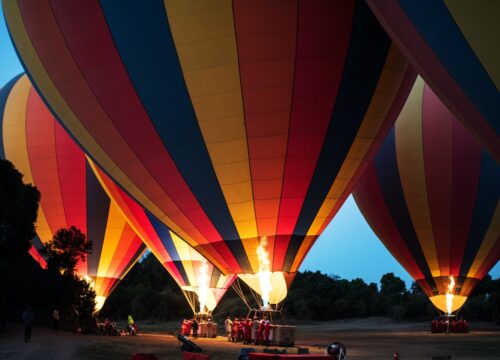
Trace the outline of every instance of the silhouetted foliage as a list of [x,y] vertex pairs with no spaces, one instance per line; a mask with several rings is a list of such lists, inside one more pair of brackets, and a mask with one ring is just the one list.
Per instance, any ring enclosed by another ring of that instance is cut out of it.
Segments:
[[74,274],[77,264],[85,260],[88,253],[92,251],[92,240],[87,240],[85,235],[79,229],[72,225],[69,229],[61,228],[54,235],[53,240],[45,245],[45,251],[48,257],[48,264],[49,270],[54,270],[63,273],[67,273]]
[[99,315],[101,317],[109,317],[115,319],[122,319],[126,318],[128,314],[133,314],[135,319],[178,320],[178,319],[191,316],[192,312],[185,298],[180,289],[173,279],[151,253],[144,257],[142,261],[137,263],[120,283],[107,300]]
[[4,327],[6,313],[11,298],[10,293],[16,285],[17,280],[16,275],[25,265],[26,255],[31,245],[31,240],[35,235],[34,224],[36,220],[40,195],[39,191],[32,185],[23,183],[23,175],[15,168],[11,162],[4,160],[0,160],[0,330]]
[[480,319],[500,323],[500,278],[493,280],[489,274],[478,284],[460,312],[461,315],[468,319]]
[[51,295],[53,306],[59,310],[63,321],[69,327],[73,327],[77,326],[86,328],[90,328],[94,325],[92,319],[95,306],[95,297],[96,295],[89,282],[90,279],[80,279],[75,273],[78,263],[85,260],[87,256],[92,250],[92,242],[77,228],[73,226],[68,229],[63,228],[58,230],[55,234],[51,242],[45,244],[45,252],[47,253],[48,263],[47,275],[51,280],[51,284],[47,290]]

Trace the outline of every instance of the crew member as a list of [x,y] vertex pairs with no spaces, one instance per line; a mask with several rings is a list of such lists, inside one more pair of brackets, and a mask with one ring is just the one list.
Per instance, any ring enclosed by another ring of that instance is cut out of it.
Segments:
[[232,342],[236,342],[237,341],[238,329],[239,322],[237,317],[235,317],[232,325],[231,334]]
[[270,321],[265,317],[264,320],[264,327],[263,331],[264,343],[265,346],[269,346],[270,331],[272,326],[271,325]]
[[256,339],[255,344],[257,345],[262,344],[263,340],[264,323],[264,319],[262,319],[261,321],[260,319],[258,326],[256,335]]
[[244,338],[244,325],[245,319],[242,318],[238,323],[238,335],[237,333],[238,338],[238,342],[243,342]]
[[244,325],[244,343],[246,344],[250,344],[252,339],[252,320],[249,318],[247,318]]
[[230,341],[232,340],[231,337],[232,327],[233,323],[229,316],[227,318],[224,323],[226,334],[229,342]]

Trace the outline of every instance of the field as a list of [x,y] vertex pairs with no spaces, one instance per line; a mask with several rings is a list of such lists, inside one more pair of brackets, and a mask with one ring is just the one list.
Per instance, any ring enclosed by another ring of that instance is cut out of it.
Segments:
[[[496,360],[500,359],[500,327],[489,324],[472,324],[472,331],[468,334],[429,334],[427,323],[395,323],[382,319],[376,319],[341,321],[302,325],[297,326],[296,345],[308,347],[311,353],[323,353],[327,345],[334,340],[346,343],[348,359],[393,359],[393,353],[397,351],[401,360],[430,359],[437,355],[451,355],[453,360],[462,359],[481,359]],[[176,324],[172,323],[150,324],[142,324],[141,336],[131,337],[84,336],[65,332],[57,332],[44,328],[34,328],[32,341],[26,344],[23,341],[22,326],[10,324],[8,332],[0,334],[0,359],[5,360],[23,359],[64,360],[74,359],[79,360],[107,360],[130,359],[133,353],[153,353],[160,359],[181,359],[177,340],[173,335]],[[228,343],[223,337],[215,339],[199,339],[195,342],[213,359],[237,359],[240,349],[244,345]]]

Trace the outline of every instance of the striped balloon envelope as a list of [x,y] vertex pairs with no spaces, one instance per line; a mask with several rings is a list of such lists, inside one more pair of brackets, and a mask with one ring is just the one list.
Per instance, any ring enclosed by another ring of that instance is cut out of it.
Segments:
[[314,242],[347,198],[367,163],[392,125],[416,76],[363,1],[297,0],[272,1],[216,0],[87,1],[77,2],[57,0],[26,1],[19,0],[2,3],[10,34],[27,71],[53,112],[96,163],[139,203],[226,274],[239,274],[259,292],[268,293],[276,300],[286,295],[287,286]]
[[448,107],[490,152],[500,164],[500,48],[499,42],[500,24],[497,17],[500,12],[500,2],[483,0],[473,1],[438,0],[367,0],[369,5],[388,33],[403,52],[418,72]]
[[24,176],[24,181],[34,184],[40,191],[41,197],[36,226],[37,235],[42,244],[51,241],[55,232],[62,228],[77,227],[92,241],[93,247],[92,251],[83,262],[79,262],[76,269],[79,276],[90,281],[96,293],[96,310],[100,310],[106,298],[145,251],[145,246],[121,214],[118,208],[114,206],[94,175],[83,152],[56,121],[34,89],[26,76],[17,76],[0,90],[0,136],[0,156],[11,161]]
[[114,202],[122,212],[136,232],[180,287],[194,312],[199,313],[212,312],[235,279],[236,275],[225,275],[192,247],[172,232],[150,212],[144,209],[132,199],[111,179],[96,165],[89,159],[91,166],[103,187]]
[[[427,85],[419,77],[392,131],[353,192],[356,201],[366,220],[383,243],[426,293],[437,308],[449,312],[456,310],[463,304],[476,285],[500,259],[500,167],[443,104]],[[450,310],[446,306],[446,294],[455,296]]]

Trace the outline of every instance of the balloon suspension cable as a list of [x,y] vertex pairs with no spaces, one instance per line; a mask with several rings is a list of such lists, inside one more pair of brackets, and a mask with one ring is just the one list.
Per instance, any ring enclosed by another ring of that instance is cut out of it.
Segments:
[[255,303],[256,303],[259,308],[263,308],[264,306],[264,304],[260,295],[254,290],[250,288],[250,292],[253,298]]
[[231,285],[231,286],[243,302],[244,302],[248,309],[251,309],[251,307],[248,302],[246,298],[238,278],[237,276],[235,280]]
[[279,312],[282,312],[285,301],[286,300],[282,300],[281,302],[275,305],[275,310]]
[[194,314],[196,314],[196,294],[192,291],[182,290],[182,291]]

